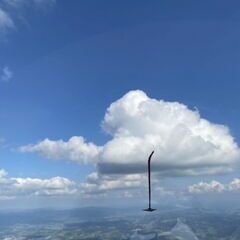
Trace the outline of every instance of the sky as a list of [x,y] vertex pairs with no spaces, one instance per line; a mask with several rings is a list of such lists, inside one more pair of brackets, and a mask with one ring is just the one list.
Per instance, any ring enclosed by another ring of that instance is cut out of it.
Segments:
[[155,150],[153,161],[153,184],[155,205],[167,199],[183,199],[187,201],[197,196],[203,199],[217,199],[231,196],[231,200],[239,197],[240,189],[239,163],[240,159],[239,94],[240,86],[239,55],[240,27],[239,1],[167,1],[128,1],[92,0],[88,1],[40,0],[0,0],[0,181],[0,199],[2,207],[13,208],[44,207],[52,206],[67,207],[74,207],[103,204],[110,205],[114,203],[124,205],[136,202],[141,206],[146,203],[146,162],[151,151]]

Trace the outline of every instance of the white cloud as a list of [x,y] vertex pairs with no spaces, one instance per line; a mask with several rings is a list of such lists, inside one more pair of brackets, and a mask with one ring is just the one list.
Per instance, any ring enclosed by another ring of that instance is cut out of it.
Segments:
[[56,3],[56,0],[3,0],[3,2],[5,5],[6,6],[17,9],[31,5],[38,7],[44,6],[51,5]]
[[92,143],[86,143],[82,137],[75,137],[71,138],[66,143],[62,140],[54,141],[46,139],[36,144],[27,145],[20,148],[21,152],[36,152],[51,159],[63,159],[76,161],[80,163],[88,161],[97,163],[97,169],[100,174],[124,174],[141,173],[146,171],[146,162],[149,154],[154,148],[155,152],[152,162],[154,171],[163,176],[190,175],[215,174],[232,171],[240,155],[239,147],[234,140],[226,126],[212,123],[205,119],[201,118],[198,111],[189,109],[186,105],[176,102],[169,102],[150,98],[142,91],[138,90],[129,92],[117,101],[113,102],[107,110],[102,125],[103,129],[111,135],[112,139],[102,146],[98,146]]
[[189,187],[189,189],[188,189],[190,193],[202,193],[217,192],[219,193],[224,191],[225,190],[225,186],[219,182],[217,181],[212,181],[209,183],[201,182],[197,184],[195,184]]
[[131,91],[116,102],[112,103],[108,109],[103,122],[103,128],[112,135],[114,138],[105,145],[102,153],[101,160],[99,164],[103,166],[103,170],[109,168],[115,169],[116,172],[119,167],[124,171],[129,171],[130,166],[133,168],[141,165],[145,168],[147,154],[154,148],[157,152],[153,157],[153,164],[155,164],[155,169],[163,173],[175,170],[189,170],[190,175],[197,174],[204,170],[209,173],[214,170],[219,171],[220,166],[222,171],[233,164],[239,157],[239,149],[233,138],[230,134],[228,128],[222,125],[213,124],[206,120],[201,118],[198,112],[190,110],[187,106],[176,102],[166,102],[162,100],[150,99],[143,91]]
[[[107,174],[102,175],[96,172],[92,172],[87,178],[85,182],[81,184],[79,190],[84,198],[94,198],[103,197],[108,199],[111,198],[116,198],[120,199],[131,198],[137,200],[143,199],[143,200],[147,199],[148,194],[147,189],[147,179],[146,174],[139,174],[117,175],[105,175]],[[162,187],[158,179],[154,178],[153,184],[152,185],[152,189],[154,193],[154,200],[157,201],[162,198],[168,196],[174,196],[175,192],[171,190],[168,190]]]
[[76,183],[66,178],[60,177],[55,177],[47,179],[31,178],[11,178],[7,176],[7,172],[3,169],[0,169],[0,200],[12,199],[19,196],[51,196],[66,195],[70,195],[74,194],[78,192],[78,188],[76,185]]
[[23,12],[22,10],[27,7],[35,8],[39,9],[43,8],[47,8],[56,3],[56,0],[2,0],[0,3],[0,34],[2,33],[6,33],[10,30],[15,28],[16,27],[15,22],[20,19],[24,19]]
[[32,193],[35,195],[61,195],[72,194],[77,192],[77,188],[74,188],[75,183],[66,178],[59,177],[55,177],[53,178],[48,179],[28,178],[14,178],[15,183],[13,184],[13,188],[18,192],[28,193]]
[[13,73],[8,66],[6,66],[2,69],[2,73],[0,77],[0,80],[4,82],[8,82],[12,79],[13,75]]
[[227,188],[231,191],[239,191],[240,189],[240,179],[236,178],[234,180],[228,184]]
[[[122,175],[117,176],[115,175],[109,176],[105,175],[101,175],[96,172],[92,173],[87,177],[86,181],[80,184],[63,177],[56,177],[44,179],[36,178],[28,178],[30,177],[22,178],[8,177],[8,173],[4,169],[0,169],[0,200],[5,200],[14,199],[19,197],[58,196],[64,196],[73,195],[80,198],[92,198],[101,196],[104,197],[110,197],[120,198],[124,197],[131,198],[142,198],[144,193],[147,197],[146,188],[146,176],[141,174],[132,174],[124,176]],[[153,183],[154,195],[159,197],[168,195],[172,193]]]
[[10,29],[13,29],[15,27],[14,23],[12,19],[6,11],[4,11],[0,6],[0,33],[2,32],[4,33]]
[[114,190],[138,189],[143,186],[145,186],[146,180],[145,176],[144,176],[140,174],[130,174],[125,176],[123,175],[114,175],[110,176],[106,175],[102,175],[96,172],[94,172],[87,177],[86,182],[81,184],[81,190],[82,190],[84,194],[94,194],[105,193]]
[[26,4],[26,0],[4,0],[1,2],[3,2],[5,7],[7,6],[9,7],[18,8],[25,4]]
[[0,177],[1,179],[7,175],[8,174],[4,169],[0,169]]
[[64,142],[63,140],[53,141],[46,139],[42,141],[37,144],[24,146],[20,148],[20,151],[25,152],[37,152],[46,157],[50,159],[62,159],[67,160],[76,161],[80,163],[85,163],[90,162],[94,163],[101,150],[101,147],[98,147],[92,143],[86,143],[84,138],[80,137],[73,137],[68,140],[70,141]]
[[236,178],[234,180],[229,183],[224,184],[214,180],[209,183],[203,182],[199,182],[201,183],[194,184],[188,187],[188,192],[194,194],[214,193],[223,193],[236,192],[240,192],[240,179]]

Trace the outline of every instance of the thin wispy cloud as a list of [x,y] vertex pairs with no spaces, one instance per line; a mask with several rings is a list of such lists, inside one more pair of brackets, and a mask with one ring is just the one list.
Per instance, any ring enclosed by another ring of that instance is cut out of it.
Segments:
[[0,79],[2,82],[9,82],[13,77],[13,73],[8,66],[6,66],[2,69]]
[[0,33],[4,33],[9,30],[14,29],[15,25],[12,18],[10,16],[7,12],[0,7]]
[[25,17],[23,16],[22,16],[21,12],[24,8],[29,7],[38,9],[49,7],[55,4],[57,0],[3,0],[0,4],[0,33],[5,34],[14,29],[17,25],[15,20],[19,18],[19,14],[23,19]]
[[15,8],[19,8],[32,5],[33,6],[39,7],[42,6],[48,6],[52,5],[56,3],[56,0],[3,0],[4,4],[7,6]]
[[0,148],[3,148],[5,146],[6,140],[2,137],[0,137]]
[[1,146],[4,142],[5,144],[5,139],[1,137],[0,138],[0,144]]

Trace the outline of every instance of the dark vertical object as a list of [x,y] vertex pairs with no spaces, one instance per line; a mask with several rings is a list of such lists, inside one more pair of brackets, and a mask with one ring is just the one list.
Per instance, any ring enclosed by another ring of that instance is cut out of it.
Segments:
[[151,207],[151,160],[153,153],[154,155],[154,150],[150,155],[148,159],[148,182],[149,198],[149,207],[146,209],[143,210],[146,211],[151,212],[157,210],[152,208]]

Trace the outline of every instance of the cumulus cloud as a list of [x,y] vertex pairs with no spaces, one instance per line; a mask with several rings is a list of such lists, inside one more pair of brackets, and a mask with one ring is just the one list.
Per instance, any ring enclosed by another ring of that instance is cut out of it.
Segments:
[[[107,198],[111,197],[123,199],[122,198],[142,199],[143,195],[147,195],[147,183],[145,174],[114,175],[102,175],[96,172],[94,172],[88,175],[85,182],[77,183],[66,178],[57,176],[52,178],[43,179],[37,178],[30,178],[28,177],[24,178],[8,177],[8,173],[4,169],[0,169],[0,200],[8,200],[20,197],[34,197],[43,196],[48,197],[55,196],[73,196],[81,198],[79,199],[88,198],[97,198],[102,197]],[[160,186],[158,181],[153,181],[154,195],[156,199],[170,195],[174,195],[174,191],[167,190]]]
[[[104,175],[94,172],[87,176],[85,183],[80,184],[79,192],[86,198],[94,198],[94,197],[98,198],[99,196],[107,198],[118,198],[123,199],[127,198],[138,199],[146,199],[142,196],[148,196],[147,187],[147,179],[146,174],[111,175]],[[164,197],[170,196],[174,196],[175,192],[171,190],[166,189],[162,187],[158,179],[154,178],[152,186],[155,202]]]
[[208,183],[206,182],[202,182],[195,184],[192,185],[188,187],[188,192],[193,194],[197,194],[214,193],[220,193],[239,192],[240,188],[240,179],[236,178],[234,180],[229,183],[224,184],[214,180]]
[[1,81],[5,82],[9,82],[12,78],[13,77],[13,73],[8,66],[6,66],[2,69],[2,73],[0,77]]
[[122,190],[137,189],[145,185],[146,180],[145,176],[144,176],[140,174],[131,174],[124,176],[125,175],[114,176],[102,175],[96,172],[93,172],[87,177],[86,182],[81,184],[81,190],[86,194],[94,194],[105,193],[114,190]]
[[32,144],[19,148],[23,152],[36,152],[51,159],[66,159],[75,161],[82,163],[87,161],[96,163],[99,174],[126,174],[141,173],[146,171],[146,161],[149,154],[154,148],[155,152],[152,162],[154,171],[160,176],[193,175],[214,174],[232,171],[240,155],[238,146],[231,135],[227,126],[213,123],[201,117],[198,111],[190,109],[184,104],[177,102],[169,102],[148,97],[143,91],[137,90],[135,91],[130,91],[121,98],[111,104],[107,110],[102,123],[102,128],[113,137],[102,146],[98,146],[93,143],[86,143],[83,137],[74,137],[67,141],[59,140],[55,141],[46,139],[36,144]]
[[1,179],[7,175],[8,174],[4,169],[0,169],[0,179]]
[[219,192],[219,193],[224,191],[225,190],[225,186],[219,182],[217,181],[211,181],[210,183],[202,182],[201,182],[197,184],[195,184],[189,187],[189,189],[188,189],[190,193],[204,193],[215,192]]
[[70,195],[74,194],[78,192],[78,187],[77,189],[76,183],[66,178],[60,177],[55,177],[47,179],[31,178],[11,178],[7,176],[7,172],[3,169],[0,169],[0,199],[5,200],[14,198],[18,196],[51,196],[66,195]]
[[119,168],[123,171],[129,171],[129,167],[134,168],[135,167],[145,169],[146,159],[146,153],[150,153],[153,148],[157,151],[153,158],[154,169],[160,172],[171,172],[179,170],[189,170],[186,174],[194,175],[202,172],[212,173],[222,170],[234,163],[239,156],[239,149],[233,138],[230,134],[228,128],[222,125],[214,124],[200,117],[200,114],[196,111],[190,110],[186,105],[176,102],[166,102],[162,100],[151,99],[143,91],[131,91],[120,99],[110,105],[105,115],[103,123],[103,128],[113,136],[113,139],[107,143],[104,147],[99,165],[103,166],[102,170],[111,168],[117,172]]
[[37,152],[46,157],[50,159],[62,159],[67,160],[76,161],[80,163],[86,163],[90,162],[92,163],[96,162],[97,157],[101,151],[101,147],[96,146],[92,143],[86,143],[84,138],[82,137],[72,137],[66,142],[62,140],[53,141],[48,139],[46,139],[34,145],[32,144],[21,147],[20,146],[20,151],[25,152]]
[[240,189],[240,179],[236,178],[234,180],[228,184],[227,189],[231,191],[239,191]]

